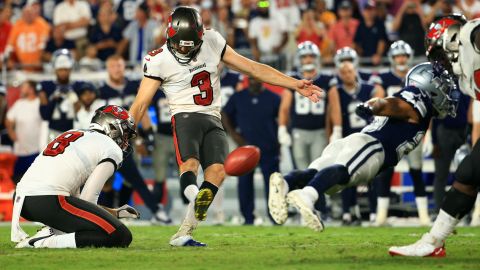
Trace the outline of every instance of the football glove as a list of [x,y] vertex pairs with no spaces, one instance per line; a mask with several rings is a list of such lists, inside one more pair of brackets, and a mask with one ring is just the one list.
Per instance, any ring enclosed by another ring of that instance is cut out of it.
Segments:
[[120,219],[125,218],[132,218],[137,219],[140,217],[140,213],[134,208],[126,204],[116,209],[117,217],[118,218]]
[[373,116],[373,111],[371,106],[367,103],[362,103],[358,105],[357,106],[355,112],[358,116],[368,121],[369,122],[372,120]]
[[278,140],[281,145],[286,146],[290,146],[292,142],[292,140],[290,135],[287,130],[286,126],[282,125],[278,127]]

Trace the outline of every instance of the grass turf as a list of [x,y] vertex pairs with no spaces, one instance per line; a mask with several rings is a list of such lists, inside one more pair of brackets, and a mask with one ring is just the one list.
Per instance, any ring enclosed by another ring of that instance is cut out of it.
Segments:
[[[390,257],[386,252],[390,245],[408,244],[417,240],[427,228],[328,228],[324,233],[315,233],[305,228],[291,227],[201,227],[197,230],[196,239],[207,242],[209,246],[205,248],[190,248],[170,247],[168,243],[169,237],[176,231],[176,227],[131,227],[134,239],[129,249],[68,249],[64,250],[46,249],[29,249],[15,250],[9,241],[10,227],[0,227],[0,269],[134,269],[138,270],[149,269],[287,269],[383,269],[480,269],[480,228],[459,228],[457,234],[449,238],[447,244],[447,258],[416,258]],[[29,234],[35,231],[35,227],[27,227]]]

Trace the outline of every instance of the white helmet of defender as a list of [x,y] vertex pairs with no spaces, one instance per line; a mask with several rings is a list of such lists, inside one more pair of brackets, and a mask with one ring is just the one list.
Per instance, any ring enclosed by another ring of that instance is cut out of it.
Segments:
[[350,61],[354,64],[355,68],[357,68],[359,64],[359,60],[357,52],[352,48],[348,47],[344,47],[338,50],[337,51],[335,56],[334,57],[335,68],[339,68],[341,63],[345,61]]
[[[310,41],[305,41],[297,45],[296,59],[297,58],[296,60],[301,71],[306,71],[319,70],[321,66],[321,54],[319,49],[317,45],[314,43]],[[304,63],[302,59],[306,56],[313,56],[315,60],[311,63]]]
[[[391,67],[400,71],[407,71],[410,66],[412,62],[414,54],[413,50],[409,44],[402,40],[399,40],[393,43],[392,43],[388,52],[388,57]],[[395,59],[396,56],[401,56],[399,55],[403,55],[407,56],[407,60],[406,63],[398,63]]]
[[433,64],[426,62],[417,65],[410,70],[406,77],[405,86],[414,86],[421,90],[425,94],[429,96],[432,101],[432,106],[438,114],[437,118],[443,118],[449,115],[455,118],[458,102],[459,94],[453,77],[439,64]]

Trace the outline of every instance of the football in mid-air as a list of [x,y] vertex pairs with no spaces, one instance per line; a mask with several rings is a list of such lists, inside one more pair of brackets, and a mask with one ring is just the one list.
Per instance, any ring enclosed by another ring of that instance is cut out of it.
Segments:
[[254,170],[258,163],[260,159],[260,151],[258,147],[249,145],[239,147],[231,152],[227,157],[224,164],[226,173],[232,176],[241,176],[246,174]]

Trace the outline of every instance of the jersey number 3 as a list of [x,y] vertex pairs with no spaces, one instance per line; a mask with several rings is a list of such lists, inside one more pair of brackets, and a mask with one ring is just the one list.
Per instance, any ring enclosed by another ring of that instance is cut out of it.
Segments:
[[210,78],[210,73],[206,71],[201,71],[193,76],[191,82],[191,87],[195,87],[198,86],[200,90],[200,94],[193,95],[194,101],[196,105],[207,106],[211,105],[213,101],[213,90]]
[[83,132],[77,131],[70,131],[64,133],[60,135],[54,140],[48,144],[45,150],[43,151],[43,155],[48,156],[50,156],[54,157],[60,154],[64,153],[65,149],[70,145],[70,143],[75,141],[84,135]]

